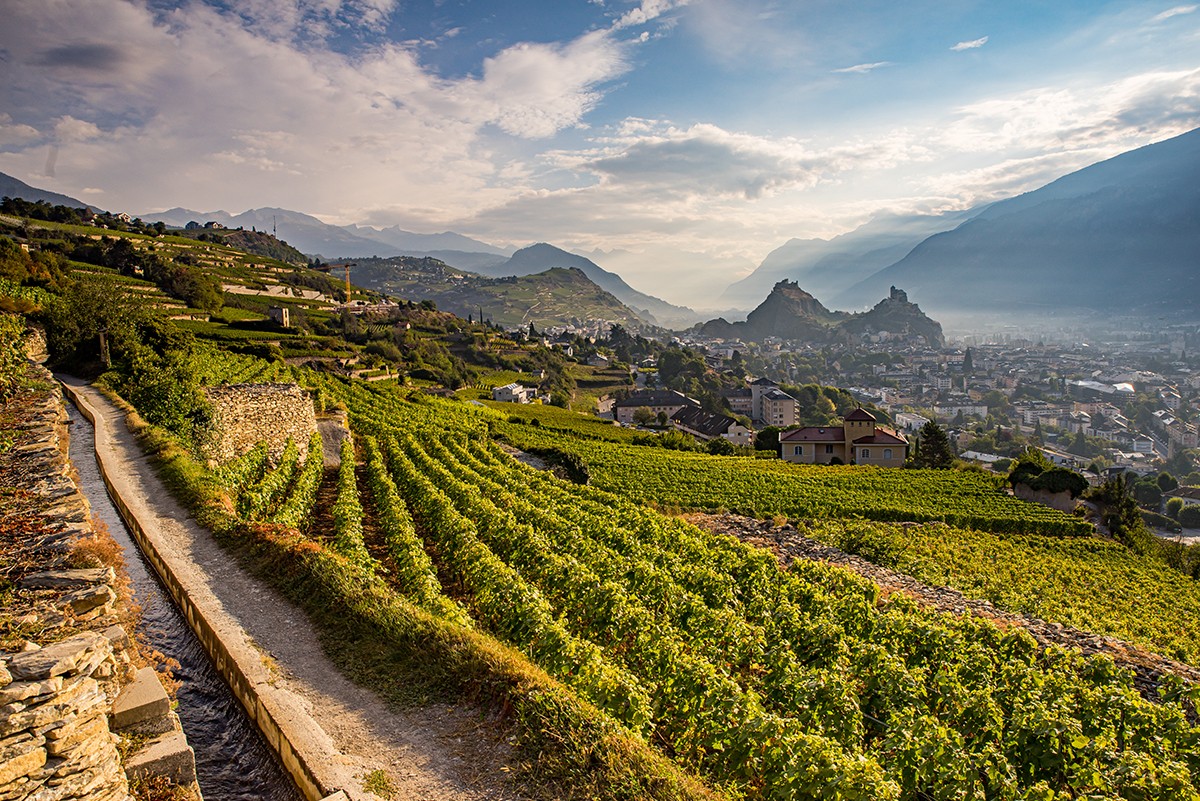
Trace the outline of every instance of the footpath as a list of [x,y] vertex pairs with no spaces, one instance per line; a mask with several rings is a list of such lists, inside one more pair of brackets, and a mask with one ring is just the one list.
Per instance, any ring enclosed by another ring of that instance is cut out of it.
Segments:
[[517,797],[508,789],[478,714],[468,708],[435,704],[400,710],[390,707],[374,693],[347,680],[323,651],[316,631],[303,612],[246,572],[170,495],[126,425],[124,413],[100,393],[77,379],[61,377],[66,389],[95,424],[97,454],[119,508],[145,534],[188,599],[183,610],[191,623],[198,615],[234,666],[215,660],[222,673],[234,676],[233,689],[254,720],[265,720],[266,738],[292,775],[300,774],[300,791],[312,801],[330,796],[370,800],[379,797],[363,788],[369,777],[386,777],[387,796],[395,801],[500,800]]

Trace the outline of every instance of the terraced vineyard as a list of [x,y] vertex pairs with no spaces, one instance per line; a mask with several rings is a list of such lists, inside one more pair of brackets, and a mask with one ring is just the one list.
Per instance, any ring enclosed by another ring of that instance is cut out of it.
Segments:
[[[683,767],[735,797],[876,799],[1195,798],[1200,769],[1200,732],[1188,721],[1178,700],[1152,704],[1133,691],[1129,676],[1104,658],[1087,659],[1054,649],[1042,652],[1023,630],[1002,631],[983,621],[934,613],[901,599],[880,600],[876,586],[843,570],[807,562],[783,572],[769,554],[662,515],[605,489],[568,484],[514,462],[487,438],[494,413],[464,404],[403,400],[396,391],[326,380],[322,390],[346,403],[370,468],[372,491],[392,520],[393,558],[406,575],[396,586],[424,608],[443,608],[523,651],[539,665]],[[339,527],[331,547],[362,565],[353,527]],[[876,484],[857,483],[862,498]]]
[[1034,530],[1057,535],[1088,534],[1092,529],[1087,523],[1043,506],[1022,502],[1002,492],[995,477],[980,473],[938,470],[897,470],[871,467],[794,465],[779,460],[713,456],[614,443],[580,436],[566,437],[530,426],[499,422],[494,427],[519,447],[556,447],[579,455],[587,463],[593,484],[627,498],[674,508],[709,510],[723,509],[756,516],[779,514],[794,518],[864,518],[882,521],[942,521],[955,525],[991,531],[1017,532]]

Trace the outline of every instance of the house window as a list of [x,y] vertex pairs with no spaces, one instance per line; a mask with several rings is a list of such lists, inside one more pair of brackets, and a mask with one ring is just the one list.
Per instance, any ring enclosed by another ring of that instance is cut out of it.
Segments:
[[797,456],[801,456],[803,453],[803,445],[795,445],[793,455]]
[[861,458],[866,459],[870,458],[870,448],[862,448],[861,451]]
[[893,458],[893,454],[892,449],[883,449],[883,460],[890,460]]
[[825,445],[825,453],[827,454],[831,454],[834,452],[834,448],[832,444],[829,444]]

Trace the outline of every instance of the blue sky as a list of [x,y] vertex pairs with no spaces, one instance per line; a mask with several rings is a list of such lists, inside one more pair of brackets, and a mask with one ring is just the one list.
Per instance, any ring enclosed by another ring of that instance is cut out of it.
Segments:
[[878,215],[960,209],[1030,189],[1089,163],[1200,126],[1200,8],[1188,2],[878,2],[747,0],[547,0],[502,3],[479,0],[264,0],[175,2],[114,0],[0,0],[0,171],[105,207],[140,213],[179,205],[202,211],[277,206],[309,212],[330,222],[400,226],[422,232],[453,230],[503,245],[546,241],[591,254],[642,290],[700,307],[789,238],[830,237]]

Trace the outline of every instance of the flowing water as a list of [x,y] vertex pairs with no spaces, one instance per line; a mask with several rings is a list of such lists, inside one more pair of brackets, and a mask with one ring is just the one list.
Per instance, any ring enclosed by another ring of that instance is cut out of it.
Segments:
[[124,553],[127,571],[132,581],[135,599],[142,607],[141,632],[150,646],[180,663],[174,674],[180,682],[177,711],[189,742],[195,751],[199,784],[206,801],[301,801],[301,796],[206,655],[181,614],[145,561],[109,497],[95,458],[93,426],[71,404],[67,404],[71,419],[69,453],[79,476],[81,491],[90,503],[93,514],[105,523]]

